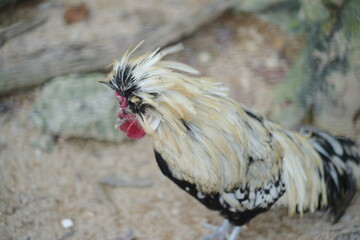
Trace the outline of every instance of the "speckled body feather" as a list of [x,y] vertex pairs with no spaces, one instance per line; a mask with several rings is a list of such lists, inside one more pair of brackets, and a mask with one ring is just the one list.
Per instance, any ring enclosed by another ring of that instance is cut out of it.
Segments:
[[[331,209],[335,216],[335,220],[340,217],[351,200],[355,190],[355,181],[353,170],[348,167],[359,168],[360,149],[349,139],[334,137],[327,133],[317,130],[304,130],[299,133],[287,130],[258,116],[245,107],[229,98],[226,88],[212,79],[203,77],[194,77],[198,72],[189,66],[176,62],[160,60],[165,55],[179,50],[179,45],[162,51],[157,50],[138,57],[130,58],[130,53],[126,53],[121,61],[114,62],[113,69],[105,82],[120,95],[129,100],[123,111],[133,113],[140,127],[151,137],[155,152],[156,159],[162,172],[179,186],[209,208],[220,212],[235,225],[242,225],[258,214],[267,210],[281,198],[286,198],[290,215],[320,209]],[[191,75],[185,75],[179,72],[184,72]]]

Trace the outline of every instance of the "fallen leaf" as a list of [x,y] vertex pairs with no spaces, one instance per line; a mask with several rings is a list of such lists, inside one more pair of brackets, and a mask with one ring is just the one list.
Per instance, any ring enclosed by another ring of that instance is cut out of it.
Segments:
[[89,16],[89,9],[85,4],[82,4],[78,5],[70,6],[66,11],[64,15],[64,18],[67,24],[73,24],[73,23],[81,21]]

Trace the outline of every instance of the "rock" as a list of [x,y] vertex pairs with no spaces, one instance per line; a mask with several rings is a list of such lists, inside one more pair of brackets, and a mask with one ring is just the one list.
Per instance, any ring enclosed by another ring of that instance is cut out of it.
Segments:
[[328,20],[331,16],[330,15],[330,9],[328,9],[325,5],[323,0],[300,0],[301,6],[300,10],[300,14],[303,18],[304,24],[309,25],[309,27],[313,26],[313,24],[316,24],[323,23]]
[[236,8],[237,11],[248,12],[259,12],[264,10],[274,5],[279,4],[286,2],[289,2],[289,0],[241,0],[243,1],[238,1]]
[[32,140],[31,144],[34,148],[38,149],[43,152],[48,153],[49,153],[52,151],[55,144],[54,136],[50,134],[46,134],[38,136]]
[[[296,34],[302,33],[303,28],[302,23],[302,19],[304,14],[301,10],[302,2],[306,2],[306,0],[302,1],[284,0],[245,0],[239,2],[236,7],[235,10],[239,12],[251,12],[264,21],[268,22],[279,27],[283,31],[291,35]],[[314,10],[319,10],[318,8]],[[308,6],[309,4],[305,5]]]
[[73,221],[71,219],[65,218],[67,219],[62,219],[61,222],[62,227],[66,229],[69,228],[73,227],[74,225]]
[[19,0],[0,0],[0,9],[9,5],[14,5],[19,2],[21,1]]
[[360,239],[360,231],[357,231],[355,230],[351,232],[342,233],[338,235],[335,239],[338,240],[353,240]]
[[[39,14],[49,16],[48,20],[38,28],[20,36],[11,38],[0,49],[0,96],[8,95],[17,90],[24,89],[42,84],[55,77],[71,73],[102,71],[114,59],[119,58],[131,46],[145,39],[144,44],[139,48],[138,53],[148,51],[173,44],[196,32],[201,27],[212,22],[226,11],[234,6],[236,0],[217,0],[209,2],[205,0],[203,4],[191,4],[199,7],[190,8],[185,4],[177,9],[176,14],[167,14],[166,7],[172,9],[174,4],[166,1],[159,11],[157,6],[144,9],[151,15],[156,15],[156,19],[163,18],[162,25],[149,27],[149,22],[142,24],[137,21],[141,19],[137,10],[130,10],[131,14],[127,16],[120,16],[124,9],[119,9],[115,3],[105,4],[99,14],[90,14],[87,22],[80,22],[64,29],[58,21],[60,8],[48,9],[52,11]],[[47,6],[42,5],[36,14],[46,10]],[[96,6],[87,1],[87,6]],[[51,6],[62,6],[60,2]],[[119,16],[121,20],[115,20],[114,16]],[[107,29],[116,29],[111,32]],[[105,21],[107,28],[103,27]],[[0,45],[1,43],[1,31],[0,33]]]
[[[351,136],[359,130],[355,123],[357,114],[360,110],[360,52],[356,48],[360,38],[359,19],[360,1],[345,1],[332,15],[327,14],[324,6],[318,7],[321,1],[317,0],[318,4],[303,0],[304,23],[307,35],[307,43],[300,56],[287,75],[284,82],[280,86],[276,94],[276,102],[273,109],[271,118],[292,129],[303,124],[311,124],[321,128],[330,130],[335,133]],[[318,15],[305,12],[317,7],[324,12]]]
[[55,135],[61,136],[65,138],[89,138],[101,141],[109,141],[120,142],[125,138],[125,134],[113,128],[117,116],[118,110],[117,103],[112,90],[106,88],[98,82],[106,76],[102,74],[84,74],[82,75],[70,75],[66,77],[57,77],[45,85],[41,93],[35,101],[30,117],[34,125]]
[[290,35],[298,34],[302,34],[303,30],[302,21],[299,13],[301,5],[298,1],[287,1],[286,3],[282,2],[274,5],[263,11],[255,13],[259,18],[276,26],[280,28],[284,32]]

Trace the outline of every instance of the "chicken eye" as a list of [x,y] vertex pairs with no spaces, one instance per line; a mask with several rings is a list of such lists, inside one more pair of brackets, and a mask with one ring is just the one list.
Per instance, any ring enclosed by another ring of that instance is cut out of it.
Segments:
[[141,111],[142,102],[142,98],[141,98],[137,96],[133,95],[134,96],[130,96],[128,100],[128,105],[131,110],[135,113],[140,113]]

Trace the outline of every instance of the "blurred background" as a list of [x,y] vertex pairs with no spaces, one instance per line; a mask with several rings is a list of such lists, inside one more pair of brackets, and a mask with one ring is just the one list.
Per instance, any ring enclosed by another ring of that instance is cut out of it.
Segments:
[[[265,117],[292,129],[305,125],[311,125],[360,140],[360,0],[154,0],[144,1],[120,0],[0,0],[0,240],[91,239],[128,240],[140,239],[196,239],[210,232],[201,223],[219,224],[223,219],[215,213],[207,210],[165,178],[157,168],[149,139],[134,141],[126,140],[123,133],[113,128],[118,110],[114,94],[99,83],[109,71],[106,67],[113,59],[120,58],[129,47],[145,41],[138,53],[181,42],[185,50],[166,58],[184,62],[228,86],[232,97]],[[241,233],[241,239],[360,239],[360,201],[358,195],[353,204],[339,223],[332,225],[322,215],[288,218],[286,209],[271,211],[256,218],[247,225]]]

